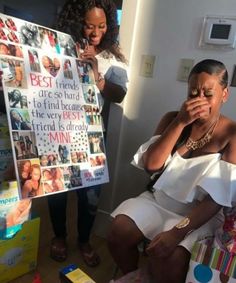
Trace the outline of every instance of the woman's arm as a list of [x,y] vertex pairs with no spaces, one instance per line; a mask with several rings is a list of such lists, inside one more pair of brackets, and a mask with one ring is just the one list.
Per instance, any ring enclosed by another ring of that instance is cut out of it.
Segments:
[[115,103],[121,103],[126,95],[126,91],[119,85],[113,83],[102,77],[101,76],[98,69],[98,62],[96,57],[96,53],[93,46],[88,46],[80,56],[83,61],[89,63],[92,67],[94,75],[95,81],[95,82],[103,97],[108,100]]
[[176,143],[184,128],[184,124],[180,123],[177,117],[177,112],[169,112],[162,118],[155,132],[155,135],[161,135],[159,139],[155,142],[149,146],[148,150],[143,154],[143,161],[145,169],[149,172],[154,172],[161,169],[165,163],[168,157],[171,153]]
[[143,156],[143,160],[146,170],[150,172],[154,172],[161,169],[165,163],[166,160],[171,153],[174,147],[184,128],[209,111],[209,105],[208,101],[204,98],[199,97],[197,98],[187,99],[182,105],[179,112],[171,112],[166,114],[162,119],[156,130],[155,135],[162,135],[158,140],[151,145]]
[[188,215],[179,223],[170,230],[160,233],[153,239],[147,249],[147,253],[151,256],[162,257],[166,257],[172,253],[176,247],[188,234],[197,229],[209,221],[221,208],[220,204],[215,203],[213,199],[208,195],[207,195],[201,203],[193,209],[189,215]]

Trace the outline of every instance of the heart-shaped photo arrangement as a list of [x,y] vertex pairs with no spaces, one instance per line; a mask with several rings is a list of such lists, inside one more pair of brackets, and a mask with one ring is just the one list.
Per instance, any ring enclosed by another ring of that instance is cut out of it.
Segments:
[[46,71],[51,75],[55,77],[56,77],[60,69],[60,63],[59,59],[55,57],[56,58],[50,58],[50,57],[45,55],[45,56],[42,57],[42,64]]

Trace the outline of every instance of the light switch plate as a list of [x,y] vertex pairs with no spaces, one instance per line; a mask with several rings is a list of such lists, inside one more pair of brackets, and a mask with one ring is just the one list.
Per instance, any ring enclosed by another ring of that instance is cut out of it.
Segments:
[[177,78],[179,81],[183,81],[187,82],[189,74],[194,64],[194,60],[192,59],[184,58],[180,60],[180,62]]
[[146,77],[153,77],[154,68],[156,57],[157,56],[151,55],[142,55],[141,62],[140,71],[140,75]]

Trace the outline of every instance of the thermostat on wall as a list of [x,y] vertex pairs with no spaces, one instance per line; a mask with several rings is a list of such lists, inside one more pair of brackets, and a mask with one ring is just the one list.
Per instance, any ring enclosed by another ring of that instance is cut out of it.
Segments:
[[204,18],[201,35],[200,42],[200,46],[207,47],[207,46],[211,47],[228,48],[235,48],[236,28],[236,18],[231,17],[217,16],[208,16]]

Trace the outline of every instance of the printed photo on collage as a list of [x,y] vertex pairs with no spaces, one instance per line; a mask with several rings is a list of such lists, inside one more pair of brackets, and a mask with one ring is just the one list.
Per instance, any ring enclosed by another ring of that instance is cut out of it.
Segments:
[[63,63],[63,69],[64,77],[68,79],[73,79],[73,75],[72,68],[71,60],[69,59],[65,59]]
[[35,136],[35,133],[30,131],[15,131],[11,134],[13,135],[14,149],[15,147],[16,156],[17,160],[26,159],[36,158],[38,157],[38,153]]
[[54,77],[56,77],[59,71],[61,66],[59,58],[55,57],[51,58],[50,56],[44,55],[41,60],[43,66],[47,73]]
[[78,151],[80,152],[71,152],[71,161],[73,164],[88,162],[88,156],[87,152],[83,151]]
[[28,52],[28,57],[31,71],[34,72],[39,72],[39,73],[41,72],[40,63],[39,56],[37,50],[33,49],[29,49]]
[[90,132],[88,133],[88,137],[90,152],[92,154],[101,153],[105,153],[104,142],[103,137],[101,132]]
[[77,52],[75,43],[69,35],[61,33],[58,32],[58,37],[60,48],[61,54],[64,55],[72,57],[77,57]]
[[21,47],[17,45],[9,44],[4,42],[0,42],[0,55],[5,55],[14,57],[23,58],[23,54],[22,47]]
[[82,85],[83,93],[85,102],[89,104],[97,104],[95,89],[93,85],[86,85],[88,84],[84,85],[86,84]]
[[10,108],[16,108],[27,109],[28,107],[27,94],[25,90],[21,89],[21,90],[17,88],[8,88],[8,96],[9,104]]
[[0,17],[0,40],[8,41],[14,43],[20,43],[19,35],[18,31],[19,31],[16,20],[9,17]]
[[80,60],[76,60],[76,64],[78,76],[81,83],[86,84],[94,84],[95,82],[93,72],[91,66],[87,63]]
[[87,124],[92,125],[100,125],[102,124],[102,120],[99,107],[97,106],[84,105],[85,115]]
[[26,23],[26,21],[24,24],[20,26],[19,31],[19,35],[21,44],[27,45],[33,47],[39,48],[41,47],[41,43],[38,29],[36,25],[30,23]]
[[98,155],[94,157],[90,157],[90,165],[91,167],[104,166],[106,163],[106,158],[104,154],[100,155]]
[[32,125],[31,124],[28,110],[24,109],[11,109],[10,112],[10,117],[12,130],[30,130],[32,129]]
[[57,34],[56,32],[42,27],[39,27],[39,31],[41,42],[41,47],[42,49],[58,53],[59,55],[60,53],[60,47],[58,39]]
[[3,73],[2,78],[6,86],[8,87],[27,88],[26,74],[25,73],[24,62],[22,61],[12,59],[2,58],[1,61],[1,69]]
[[44,193],[49,193],[61,191],[65,189],[64,181],[63,168],[57,167],[55,168],[51,168],[43,169],[42,172],[42,180],[41,178]]
[[38,159],[25,159],[27,160],[23,160],[17,161],[19,176],[21,183],[21,197],[24,198],[29,198],[44,195],[43,190],[41,184],[41,170]]

